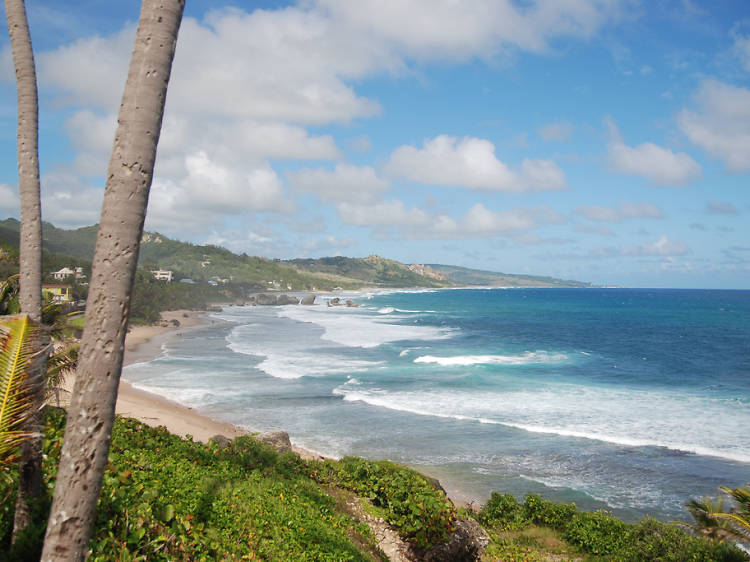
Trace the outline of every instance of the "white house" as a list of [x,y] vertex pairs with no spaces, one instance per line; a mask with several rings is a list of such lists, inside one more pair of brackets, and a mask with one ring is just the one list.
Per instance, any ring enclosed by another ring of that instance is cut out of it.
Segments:
[[66,267],[64,267],[58,271],[51,272],[51,276],[57,281],[61,281],[73,275],[76,280],[80,280],[85,279],[85,275],[82,267],[76,267],[73,269]]
[[156,280],[165,281],[169,283],[173,281],[173,272],[170,270],[153,270],[151,272]]

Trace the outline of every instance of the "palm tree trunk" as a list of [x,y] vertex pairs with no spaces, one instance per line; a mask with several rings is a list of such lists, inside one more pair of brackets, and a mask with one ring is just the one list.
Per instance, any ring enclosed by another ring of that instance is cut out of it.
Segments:
[[185,0],[143,0],[140,18],[108,170],[105,193],[93,264],[79,364],[62,448],[55,492],[46,534],[42,560],[84,560],[88,546],[109,449],[132,290],[170,73]]
[[[17,141],[19,180],[19,190],[21,205],[20,248],[20,284],[19,299],[21,310],[36,322],[41,322],[42,241],[39,167],[38,154],[38,97],[34,59],[24,0],[5,0],[5,7],[16,75],[18,124]],[[34,436],[23,444],[19,472],[19,485],[14,517],[13,540],[31,523],[33,502],[41,495],[42,464],[40,403],[34,406],[35,413],[26,423],[25,429]],[[42,360],[39,371],[28,373],[27,385],[40,385],[44,367]]]

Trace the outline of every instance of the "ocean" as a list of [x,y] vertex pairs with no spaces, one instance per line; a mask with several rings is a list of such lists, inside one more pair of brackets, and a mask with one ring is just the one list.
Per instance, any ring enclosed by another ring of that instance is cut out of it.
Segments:
[[[407,464],[438,478],[454,497],[479,504],[493,492],[536,493],[556,501],[573,501],[583,509],[606,509],[631,522],[648,515],[664,520],[689,518],[682,505],[690,498],[716,494],[719,486],[742,486],[750,482],[750,291],[611,289],[462,289],[454,290],[390,290],[317,296],[316,306],[230,307],[209,316],[211,324],[186,331],[164,344],[159,358],[126,367],[122,376],[139,388],[160,394],[216,418],[255,430],[285,429],[297,445],[331,456],[357,455]],[[326,301],[335,296],[356,301],[357,308],[327,307]]]

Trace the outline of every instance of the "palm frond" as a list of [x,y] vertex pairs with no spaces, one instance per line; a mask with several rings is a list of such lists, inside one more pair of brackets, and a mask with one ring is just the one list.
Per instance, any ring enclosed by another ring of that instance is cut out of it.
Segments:
[[750,540],[750,520],[748,517],[734,513],[721,513],[714,516],[718,518],[727,521],[732,525],[732,530],[734,535],[746,541]]
[[672,521],[672,523],[688,530],[696,535],[701,535],[717,543],[721,543],[735,535],[732,525],[727,521],[717,517],[726,510],[723,498],[719,497],[715,499],[709,497],[705,497],[701,499],[691,499],[685,503],[685,508],[689,511],[695,522],[694,524],[678,521]]
[[738,506],[743,512],[750,513],[750,487],[739,488],[735,488],[721,487],[721,490],[730,495],[738,504]]
[[40,374],[49,344],[44,329],[24,314],[0,318],[0,466],[7,464],[12,459],[15,449],[30,435],[22,429],[25,421],[33,411],[36,398],[43,389],[43,379]]
[[717,517],[729,522],[736,535],[746,541],[750,541],[750,487],[738,488],[734,488],[722,487],[721,490],[729,495],[737,504],[727,513],[717,514]]
[[58,390],[64,382],[66,375],[76,369],[78,361],[79,344],[74,344],[60,349],[52,353],[48,359],[45,377],[46,379],[48,392],[54,392]]
[[9,277],[0,284],[0,315],[14,314],[20,311],[20,308],[18,300],[19,280],[19,274],[16,274]]

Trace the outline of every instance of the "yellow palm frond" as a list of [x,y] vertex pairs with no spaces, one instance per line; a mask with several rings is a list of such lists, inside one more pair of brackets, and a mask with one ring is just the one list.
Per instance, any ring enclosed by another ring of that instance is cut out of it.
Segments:
[[12,457],[15,449],[30,435],[22,429],[24,422],[32,412],[38,393],[43,391],[43,380],[40,374],[49,344],[44,329],[23,313],[22,315],[0,317],[0,466],[7,464]]

